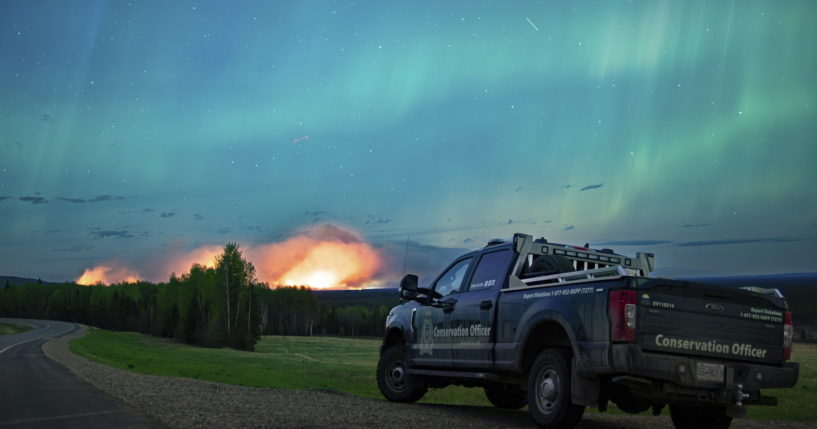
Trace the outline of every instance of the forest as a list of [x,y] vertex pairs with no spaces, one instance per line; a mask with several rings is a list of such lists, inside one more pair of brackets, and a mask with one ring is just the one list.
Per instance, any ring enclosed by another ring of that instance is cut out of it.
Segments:
[[229,347],[252,351],[261,335],[330,335],[364,337],[382,335],[389,306],[376,303],[334,301],[330,304],[321,304],[309,287],[274,287],[256,281],[254,266],[242,256],[237,244],[228,243],[212,268],[194,264],[187,273],[172,275],[166,283],[141,282],[86,286],[70,283],[51,283],[33,282],[22,285],[6,283],[0,290],[0,316],[59,320],[82,323],[106,329],[133,331],[176,339],[193,344],[211,347]]

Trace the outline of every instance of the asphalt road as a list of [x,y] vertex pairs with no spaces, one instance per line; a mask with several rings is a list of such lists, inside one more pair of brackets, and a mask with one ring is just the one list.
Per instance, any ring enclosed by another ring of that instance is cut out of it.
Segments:
[[111,428],[154,428],[161,427],[156,423],[123,407],[121,403],[100,390],[79,379],[62,366],[44,355],[40,347],[44,341],[66,334],[76,329],[75,325],[64,322],[0,318],[0,322],[14,322],[35,325],[36,329],[19,334],[0,336],[0,427],[31,428]]

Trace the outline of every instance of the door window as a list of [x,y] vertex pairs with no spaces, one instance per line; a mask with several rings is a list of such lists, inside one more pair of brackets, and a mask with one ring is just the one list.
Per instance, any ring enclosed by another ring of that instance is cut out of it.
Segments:
[[458,262],[443,274],[437,282],[435,286],[435,291],[441,296],[445,296],[450,294],[459,292],[462,284],[472,260],[472,258],[468,258]]

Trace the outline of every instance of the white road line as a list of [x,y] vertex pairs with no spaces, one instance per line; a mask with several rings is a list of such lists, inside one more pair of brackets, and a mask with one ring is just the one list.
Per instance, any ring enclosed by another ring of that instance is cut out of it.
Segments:
[[[8,346],[0,351],[0,355],[1,354],[10,349],[18,345],[37,340],[41,339],[43,338],[33,338],[35,339],[31,339],[27,340]],[[45,328],[42,329],[47,329],[51,326],[50,324],[46,324]]]
[[120,413],[124,411],[118,410],[109,410],[107,411],[103,411],[83,413],[74,414],[66,415],[61,415],[41,418],[23,419],[4,422],[0,422],[0,426],[10,426],[28,423],[41,422],[64,419],[76,418],[93,416],[109,414]]
[[41,338],[33,338],[33,339],[22,341],[16,344],[13,344],[7,347],[2,350],[0,350],[0,355],[4,353],[3,352],[15,346],[19,346],[21,344],[30,343],[30,342],[39,340]]
[[1,350],[0,349],[0,354],[1,354],[15,346],[29,342],[34,341],[41,339],[42,338],[33,338],[35,339],[31,339],[20,342],[17,343],[9,346]]

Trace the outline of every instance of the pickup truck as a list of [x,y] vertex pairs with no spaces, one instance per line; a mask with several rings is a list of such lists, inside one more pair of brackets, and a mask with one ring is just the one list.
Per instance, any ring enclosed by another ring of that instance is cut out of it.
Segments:
[[651,409],[657,416],[667,404],[675,428],[728,428],[733,417],[745,417],[747,405],[776,405],[776,398],[761,394],[761,389],[795,386],[800,365],[790,362],[793,334],[792,318],[784,298],[776,289],[727,288],[693,282],[649,277],[655,258],[649,252],[630,257],[609,251],[553,243],[516,233],[512,241],[493,240],[484,248],[458,257],[427,287],[418,287],[418,276],[408,274],[401,280],[399,292],[402,303],[389,311],[377,372],[377,383],[383,395],[391,401],[415,402],[430,388],[440,388],[451,384],[483,388],[488,400],[497,407],[519,409],[527,405],[534,421],[542,427],[574,427],[588,406],[606,410],[610,401],[625,412],[640,413]]

